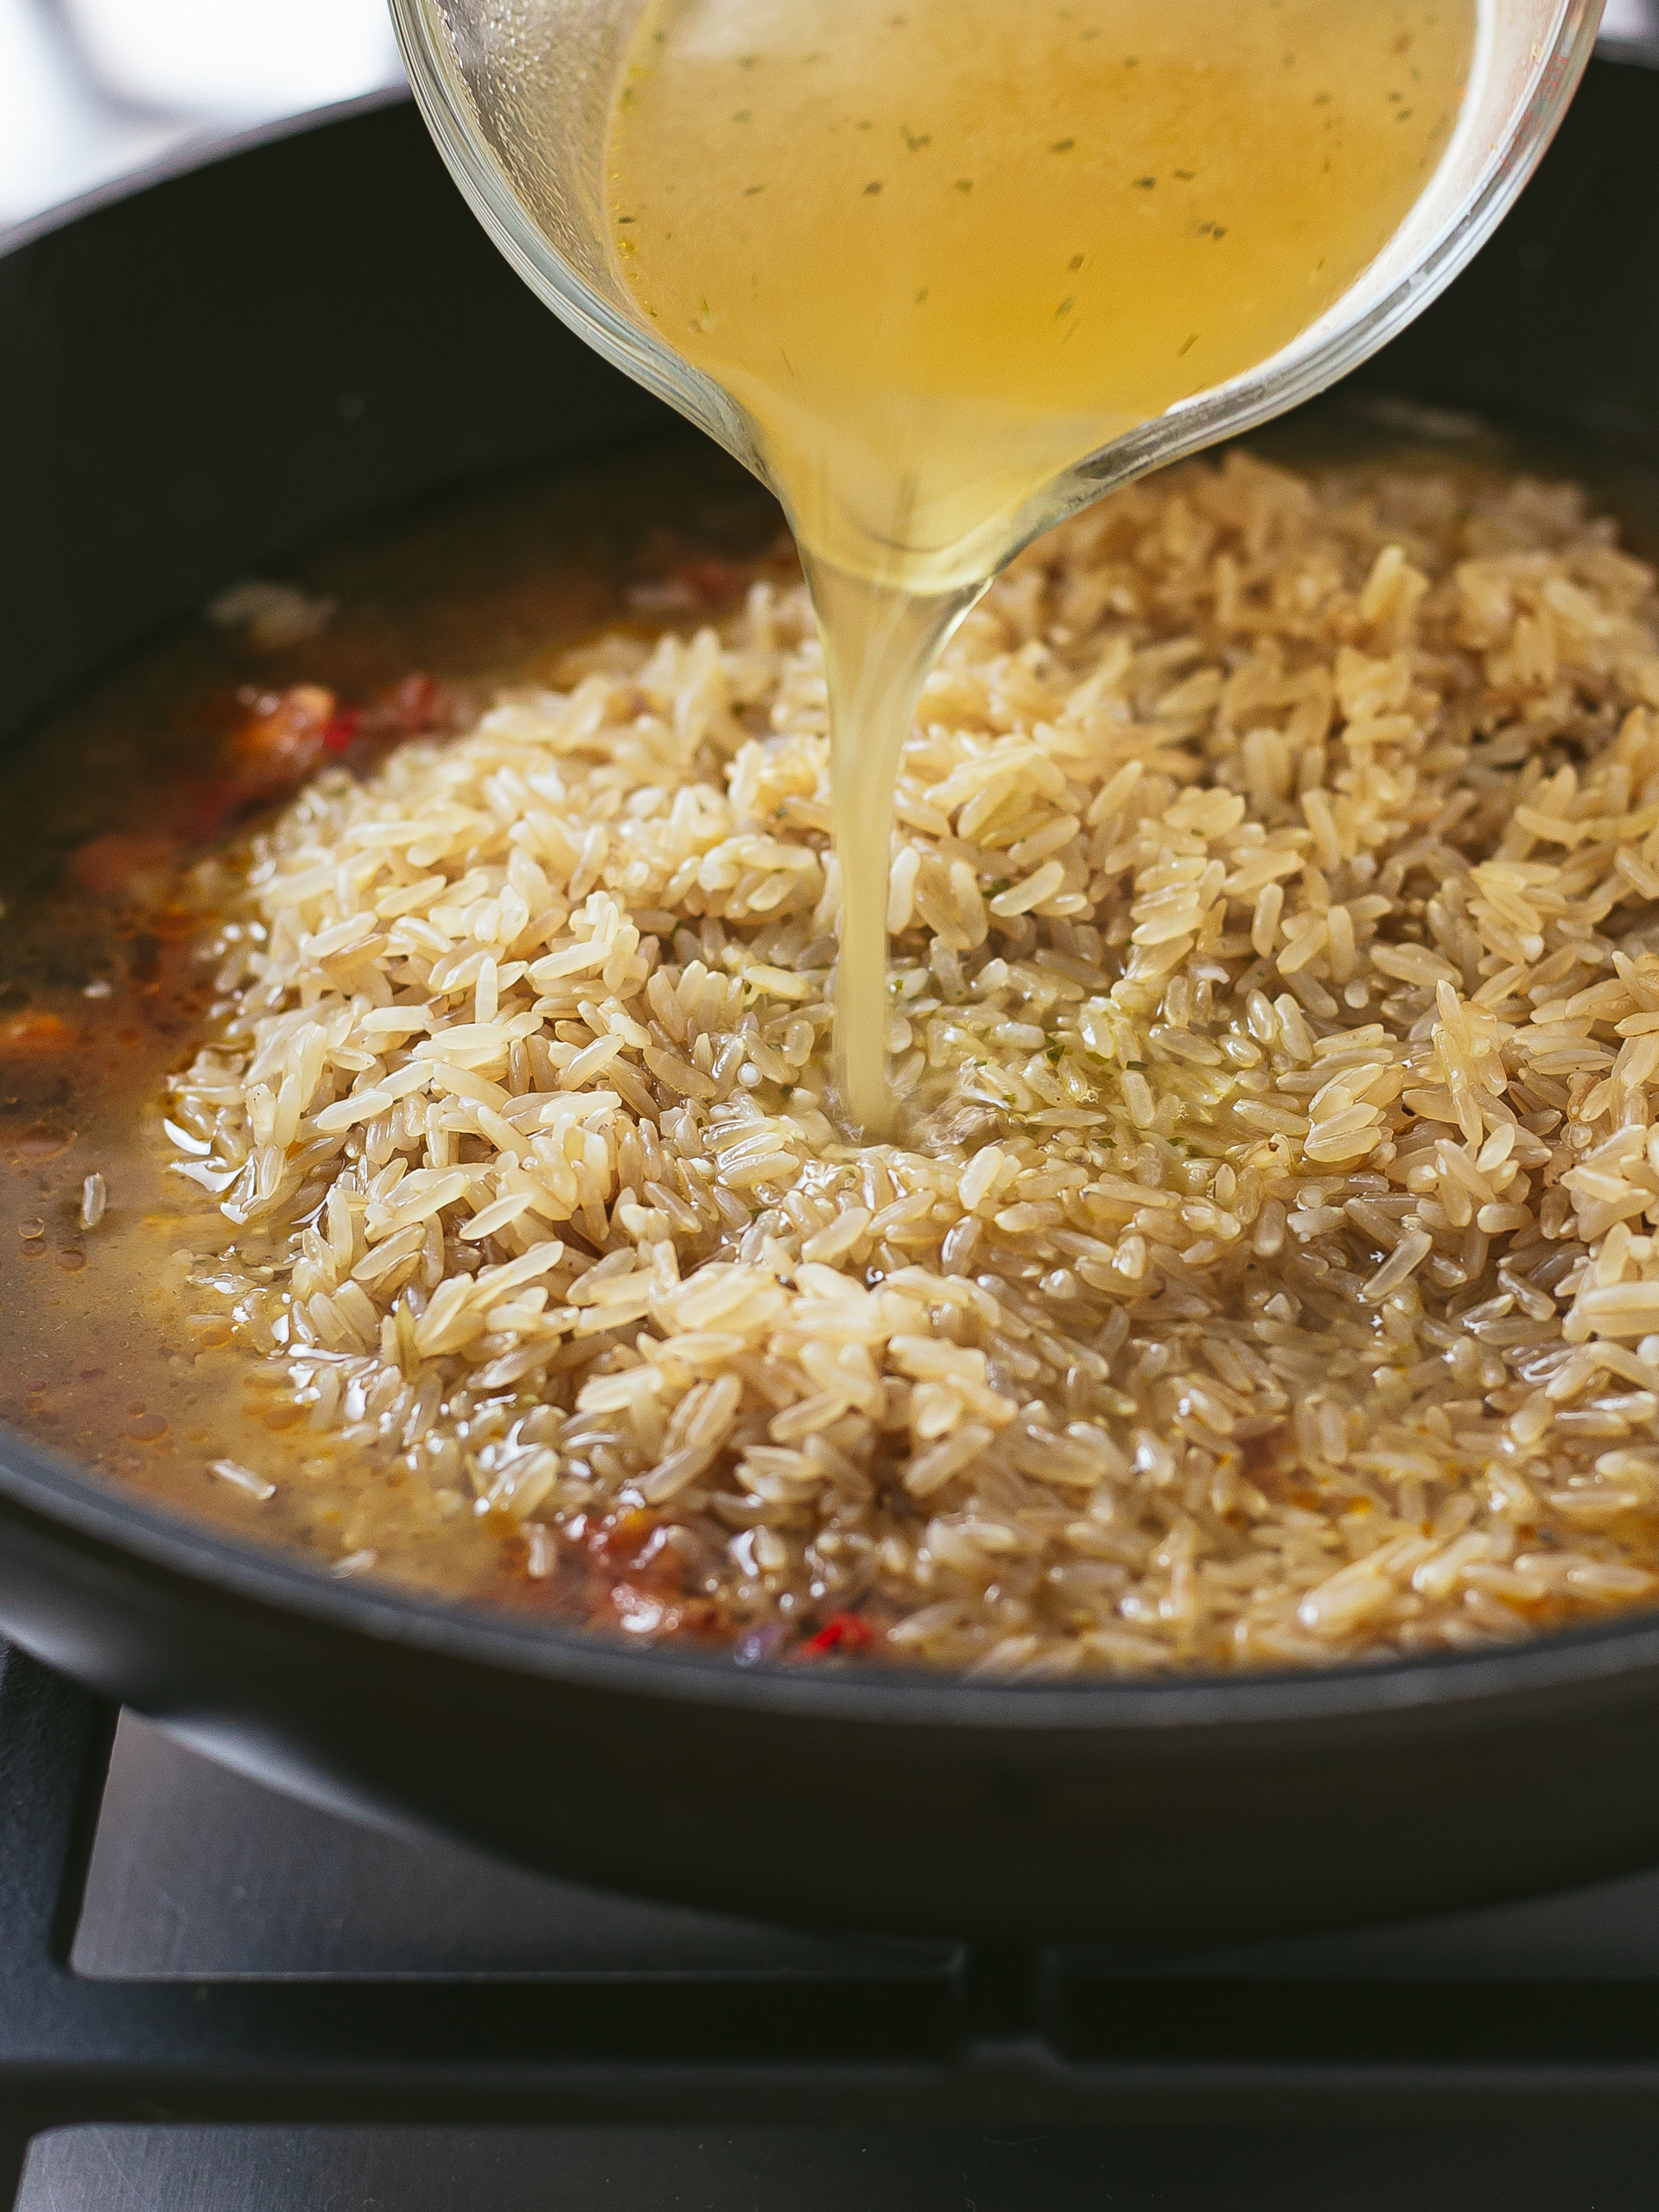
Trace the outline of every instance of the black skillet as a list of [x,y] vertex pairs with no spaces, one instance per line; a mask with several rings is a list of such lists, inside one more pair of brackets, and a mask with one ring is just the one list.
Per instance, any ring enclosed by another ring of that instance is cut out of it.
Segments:
[[[245,1547],[99,1484],[17,1434],[0,1434],[0,1624],[23,1647],[251,1770],[333,1797],[412,1813],[527,1861],[596,1881],[781,1917],[963,1933],[1189,1937],[1384,1916],[1541,1890],[1659,1861],[1659,1618],[1652,1614],[1513,1649],[1321,1673],[1024,1688],[760,1668],[613,1644],[329,1578],[307,1561]],[[274,135],[25,234],[0,261],[0,729],[8,738],[114,653],[232,576],[379,505],[480,473],[660,434],[662,410],[571,339],[520,287],[465,212],[409,105],[371,102]],[[1659,471],[1659,73],[1597,62],[1552,154],[1503,229],[1442,302],[1363,372],[1366,386],[1554,433],[1651,487]]]

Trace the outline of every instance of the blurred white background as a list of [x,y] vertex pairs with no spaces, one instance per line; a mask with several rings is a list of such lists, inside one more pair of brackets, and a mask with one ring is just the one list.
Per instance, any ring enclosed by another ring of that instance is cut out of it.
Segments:
[[6,227],[185,145],[401,81],[401,69],[384,0],[0,0],[0,227]]
[[1602,40],[1611,47],[1630,49],[1623,58],[1644,60],[1649,66],[1659,66],[1659,0],[1606,0],[1602,27]]
[[[0,0],[0,230],[183,146],[397,82],[402,75],[383,0]],[[1610,44],[1659,61],[1659,0],[1607,0],[1603,35]]]

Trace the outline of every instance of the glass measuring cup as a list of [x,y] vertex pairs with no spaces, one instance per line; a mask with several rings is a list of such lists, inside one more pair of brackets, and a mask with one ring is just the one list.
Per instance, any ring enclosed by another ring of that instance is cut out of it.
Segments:
[[[682,347],[667,346],[617,258],[640,234],[614,232],[607,203],[613,119],[638,89],[628,72],[645,0],[394,0],[413,79],[448,162],[500,245],[542,296],[599,350],[691,416],[778,492],[795,526],[823,630],[831,709],[836,852],[842,890],[836,1026],[843,1110],[868,1135],[885,1129],[893,1116],[880,1076],[886,864],[894,776],[919,685],[950,629],[988,582],[1029,539],[1114,486],[1296,404],[1345,371],[1428,301],[1479,243],[1530,169],[1586,55],[1599,11],[1591,0],[1480,0],[1465,95],[1431,180],[1387,242],[1332,304],[1298,329],[1287,317],[1257,329],[1262,359],[1169,405],[1170,383],[1110,413],[1089,371],[1044,448],[997,478],[993,466],[1017,450],[1020,368],[1001,417],[950,412],[952,368],[936,360],[917,365],[901,431],[866,447],[829,449],[794,436],[741,360],[711,356],[689,333],[709,333],[731,302],[713,279],[682,335]],[[835,359],[841,331],[866,328],[865,261],[856,262],[849,316],[779,355],[791,380]],[[853,374],[886,413],[899,391],[887,352],[862,353]],[[842,405],[792,382],[786,408],[817,436]],[[836,244],[826,215],[812,212],[796,242],[809,270]],[[763,36],[769,10],[728,3],[722,16]],[[861,29],[847,49],[863,76],[880,67]],[[959,29],[947,29],[937,62],[948,75]],[[770,360],[785,340],[771,327],[758,334]],[[1402,200],[1379,208],[1375,240]],[[1210,35],[1225,43],[1228,16],[1220,10]],[[1015,266],[1028,252],[1023,231],[1010,246]],[[1297,207],[1311,207],[1311,180],[1298,184]],[[1234,297],[1250,300],[1249,276],[1234,279]],[[969,490],[949,483],[960,455]],[[915,503],[883,499],[902,483]],[[995,35],[995,8],[977,12]],[[1240,346],[1224,368],[1250,362]],[[1057,95],[1043,79],[1043,113]]]
[[[390,0],[411,86],[434,139],[464,194],[505,257],[550,308],[607,359],[684,413],[765,481],[767,471],[745,412],[717,384],[665,344],[627,289],[607,244],[603,163],[615,89],[646,0]],[[1431,182],[1388,246],[1333,306],[1261,365],[1172,408],[1062,471],[1008,531],[1001,558],[1119,483],[1252,427],[1312,397],[1367,358],[1426,307],[1475,253],[1513,201],[1544,151],[1590,55],[1603,0],[1483,0],[1469,84],[1458,125]],[[563,116],[567,128],[552,145],[514,125],[532,106]]]

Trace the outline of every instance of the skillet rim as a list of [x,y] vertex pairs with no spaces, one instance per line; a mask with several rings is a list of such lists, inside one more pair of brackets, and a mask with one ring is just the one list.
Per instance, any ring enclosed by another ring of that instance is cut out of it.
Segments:
[[[1021,1684],[983,1681],[910,1667],[839,1670],[737,1665],[728,1655],[665,1644],[638,1647],[581,1627],[532,1621],[504,1609],[429,1597],[388,1582],[340,1580],[306,1554],[238,1535],[102,1481],[67,1455],[0,1421],[0,1524],[22,1514],[73,1539],[82,1556],[105,1554],[118,1571],[136,1567],[337,1631],[517,1674],[671,1703],[861,1725],[1095,1737],[1279,1727],[1335,1719],[1375,1721],[1413,1711],[1481,1707],[1659,1670],[1659,1602],[1603,1623],[1546,1632],[1519,1643],[1318,1667]],[[189,140],[157,161],[0,231],[0,262],[143,193],[266,147],[411,102],[407,86],[397,85],[219,137]],[[1655,67],[1659,48],[1618,49],[1601,45],[1603,58]],[[22,741],[50,709],[30,715],[11,741]]]
[[191,134],[156,158],[10,225],[0,225],[0,261],[79,222],[148,191],[272,144],[391,107],[413,104],[413,96],[406,82],[393,82],[368,92],[226,133]]
[[391,1582],[339,1579],[308,1554],[223,1531],[211,1520],[120,1491],[63,1454],[0,1421],[0,1526],[15,1507],[79,1541],[77,1549],[114,1554],[117,1570],[147,1569],[330,1630],[518,1675],[684,1705],[904,1727],[1096,1736],[1283,1726],[1334,1719],[1363,1722],[1415,1710],[1479,1707],[1659,1670],[1659,1605],[1607,1623],[1553,1631],[1520,1643],[1323,1667],[1006,1684],[915,1668],[860,1668],[840,1671],[736,1663],[728,1653],[664,1644],[636,1647],[588,1629],[520,1618],[506,1608],[430,1597]]

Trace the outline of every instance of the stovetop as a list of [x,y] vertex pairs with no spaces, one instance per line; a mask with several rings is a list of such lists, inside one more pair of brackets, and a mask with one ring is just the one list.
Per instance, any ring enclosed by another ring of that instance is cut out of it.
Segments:
[[370,1828],[267,1791],[12,1655],[0,1671],[0,2156],[23,2160],[19,2212],[1650,2212],[1659,2202],[1659,1873],[1547,1901],[1384,1930],[1175,1956],[1061,1945],[1033,1951],[784,1930],[604,1894],[517,1872],[458,1847],[402,1830]]

